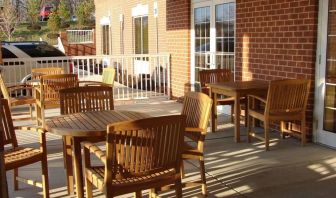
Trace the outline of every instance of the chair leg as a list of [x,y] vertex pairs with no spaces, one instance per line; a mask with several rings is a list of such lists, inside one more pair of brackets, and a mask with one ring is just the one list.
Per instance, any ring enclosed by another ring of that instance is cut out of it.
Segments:
[[285,139],[285,131],[284,133],[285,127],[285,122],[283,121],[281,121],[280,127],[281,135],[282,139]]
[[199,162],[201,174],[202,190],[202,194],[205,195],[207,195],[207,190],[206,181],[205,168],[204,159],[200,159]]
[[251,134],[252,130],[251,132],[252,128],[251,126],[252,122],[252,117],[248,115],[246,115],[247,117],[247,125],[248,129],[247,127],[247,133],[248,143],[251,143],[252,139]]
[[32,104],[30,104],[29,107],[29,111],[31,119],[33,119],[32,108]]
[[67,186],[68,194],[72,194],[74,191],[74,179],[72,157],[72,138],[68,136],[64,136],[66,137],[63,137],[63,142],[64,160],[64,166],[66,170],[67,182]]
[[92,189],[92,184],[88,178],[85,178],[86,195],[87,198],[92,198],[93,196],[93,191],[92,193],[93,187]]
[[41,110],[41,119],[42,127],[45,127],[45,109],[44,105],[42,105]]
[[134,197],[139,198],[143,197],[142,196],[142,195],[141,191],[137,191],[134,193]]
[[43,188],[43,192],[44,198],[49,198],[50,194],[49,196],[49,181],[47,160],[47,156],[46,155],[42,161],[41,160],[42,170],[42,178]]
[[[233,118],[234,112],[234,105],[231,104],[230,107],[231,105],[231,123],[234,123],[234,116]],[[235,116],[236,116],[236,115],[235,114]]]
[[265,126],[264,125],[265,140],[265,147],[266,151],[269,151],[269,138],[270,134],[269,127],[269,121],[265,120],[264,124]]
[[180,168],[181,175],[181,179],[185,178],[185,175],[184,164],[183,160],[182,160]]
[[156,189],[152,188],[154,189],[150,189],[149,192],[149,198],[156,198],[157,197],[157,193]]
[[41,121],[41,110],[40,106],[36,104],[35,106],[36,116],[36,122],[37,126],[40,126],[42,124]]
[[182,186],[181,179],[177,179],[175,182],[175,187],[176,197],[178,198],[182,198]]
[[18,190],[19,188],[19,184],[17,179],[18,175],[18,168],[14,168],[16,169],[13,169],[13,175],[14,179],[13,177],[14,185],[14,190]]
[[301,146],[304,146],[306,143],[306,125],[305,116],[301,121]]

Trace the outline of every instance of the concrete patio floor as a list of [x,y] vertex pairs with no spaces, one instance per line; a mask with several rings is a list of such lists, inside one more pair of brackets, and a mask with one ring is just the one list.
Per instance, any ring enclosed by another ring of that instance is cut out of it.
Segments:
[[[235,143],[233,139],[233,127],[228,116],[221,114],[219,129],[216,133],[210,132],[206,140],[205,149],[206,153],[205,159],[208,189],[209,193],[208,197],[287,197],[324,197],[335,197],[336,175],[336,159],[335,150],[311,143],[301,148],[299,141],[293,138],[281,139],[278,133],[272,132],[271,151],[265,153],[263,144],[257,141],[246,143],[245,129],[242,124],[242,143]],[[67,195],[65,173],[63,165],[62,142],[60,137],[49,133],[47,137],[48,160],[50,189],[51,197],[75,197]],[[145,103],[129,104],[123,104],[117,101],[115,108],[143,112],[155,116],[180,113],[182,105],[173,101],[158,100]],[[12,174],[11,170],[7,174],[8,186],[10,197],[25,197],[29,198],[42,197],[41,193],[42,189],[20,183],[20,191],[14,191]],[[41,181],[40,162],[32,165],[20,168],[19,174],[24,177],[32,178]],[[198,179],[199,177],[197,161],[186,162],[186,177],[183,181]],[[37,147],[36,141],[38,140],[36,134],[21,134],[17,132],[19,145]],[[183,188],[183,197],[202,197],[200,187]],[[160,194],[161,197],[175,197],[174,190]],[[47,116],[59,115],[59,111],[55,109],[47,110]],[[15,125],[31,125],[33,121],[18,121]],[[96,197],[104,197],[100,192],[95,191]],[[144,191],[142,195],[148,197],[148,193]],[[131,197],[134,195],[130,194],[121,197]]]

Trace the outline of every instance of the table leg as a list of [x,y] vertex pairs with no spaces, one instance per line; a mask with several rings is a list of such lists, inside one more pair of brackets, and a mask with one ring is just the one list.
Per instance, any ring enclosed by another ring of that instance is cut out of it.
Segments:
[[235,109],[235,117],[234,121],[235,129],[235,142],[240,142],[240,115],[241,111],[240,106],[240,94],[238,93],[236,93],[235,98],[234,111]]
[[216,98],[217,94],[212,92],[210,88],[211,97],[213,101],[212,109],[211,114],[211,122],[212,132],[215,132],[217,128],[217,96]]
[[84,197],[83,182],[82,162],[81,155],[81,140],[78,138],[74,137],[73,139],[74,155],[74,163],[75,171],[76,189],[76,196],[77,198],[81,198]]
[[72,155],[72,138],[69,136],[64,136],[63,139],[63,144],[64,151],[63,149],[64,157],[64,165],[66,170],[67,182],[67,186],[68,194],[73,194],[74,190],[73,170]]

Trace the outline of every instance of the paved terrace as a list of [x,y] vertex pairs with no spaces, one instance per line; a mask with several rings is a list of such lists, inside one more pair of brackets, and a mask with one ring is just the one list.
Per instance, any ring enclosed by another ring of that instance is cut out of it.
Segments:
[[[228,116],[221,113],[219,131],[215,133],[210,132],[207,138],[205,147],[206,155],[205,159],[209,197],[287,197],[285,198],[294,197],[335,197],[336,175],[336,159],[335,150],[310,143],[305,147],[301,147],[298,140],[292,138],[281,140],[278,133],[272,133],[271,146],[271,151],[265,153],[263,144],[259,142],[255,142],[251,144],[246,143],[246,136],[242,136],[242,143],[234,143],[233,138],[233,127]],[[75,197],[66,195],[66,183],[65,172],[63,166],[63,159],[61,138],[52,134],[48,134],[47,137],[50,190],[51,197],[57,198],[64,197]],[[115,108],[132,110],[146,113],[155,116],[171,114],[176,114],[180,112],[182,105],[173,101],[156,100],[144,103],[132,104],[127,104],[117,103]],[[20,190],[13,192],[12,172],[7,172],[7,177],[9,188],[10,197],[27,197],[31,198],[42,197],[41,193],[42,189],[20,183]],[[19,174],[24,177],[33,178],[40,181],[40,163],[21,168]],[[36,147],[37,136],[34,134],[23,134],[17,133],[19,144]],[[186,163],[186,172],[189,179],[198,179],[199,174],[196,168],[199,163],[195,162]],[[184,188],[183,193],[184,197],[202,197],[201,189],[197,187],[191,188]],[[47,116],[59,115],[59,111],[55,109],[47,110]],[[174,197],[174,192],[170,191],[162,194],[162,197]],[[31,124],[34,122],[28,121],[19,121],[15,125],[24,125]],[[95,197],[105,197],[96,190]],[[132,197],[131,193],[121,197]],[[142,192],[144,196],[148,197],[147,192]],[[243,126],[242,128],[242,134],[246,134]]]

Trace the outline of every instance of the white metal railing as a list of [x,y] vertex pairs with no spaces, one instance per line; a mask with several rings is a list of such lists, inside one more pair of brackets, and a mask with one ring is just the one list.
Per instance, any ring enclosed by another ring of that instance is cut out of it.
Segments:
[[77,74],[80,80],[101,80],[101,75],[104,67],[112,67],[116,69],[116,73],[114,87],[114,98],[118,100],[141,99],[145,99],[158,96],[170,97],[170,54],[160,54],[158,55],[128,55],[106,56],[82,56],[60,57],[26,58],[4,59],[3,65],[0,65],[0,71],[7,85],[11,85],[27,82],[30,78],[32,68],[49,67],[62,67],[68,73],[73,73]]
[[94,31],[93,29],[91,30],[67,30],[67,35],[68,43],[71,44],[83,44],[94,43]]

